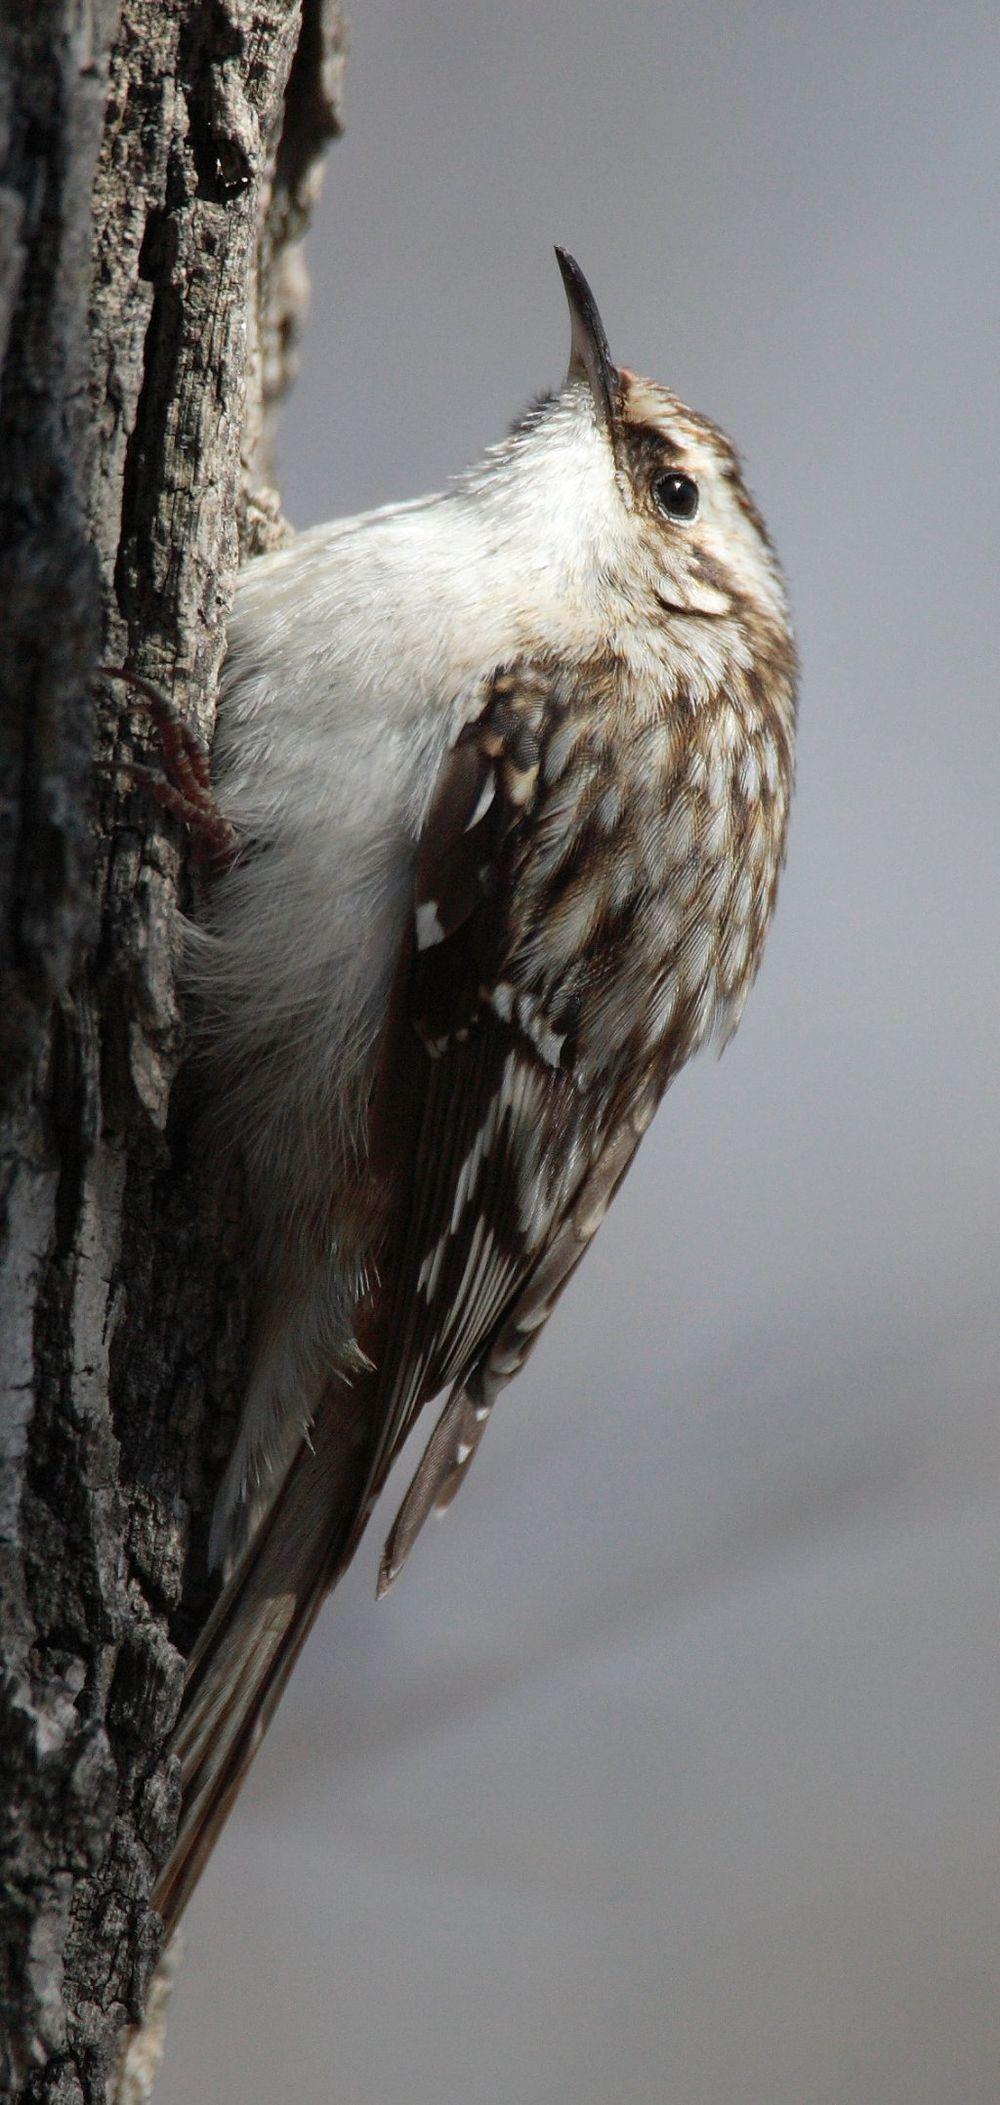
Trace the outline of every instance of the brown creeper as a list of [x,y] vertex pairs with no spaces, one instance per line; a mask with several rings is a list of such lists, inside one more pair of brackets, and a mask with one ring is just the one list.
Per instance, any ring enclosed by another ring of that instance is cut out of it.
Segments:
[[396,1575],[429,1511],[448,1502],[465,1476],[498,1392],[520,1367],[599,1224],[671,1077],[700,1045],[734,1030],[760,959],[781,863],[792,774],[795,664],[783,588],[768,537],[727,439],[663,388],[613,366],[589,286],[570,256],[558,251],[573,324],[569,376],[479,466],[440,495],[311,531],[243,573],[232,620],[214,764],[216,796],[241,852],[212,885],[190,972],[247,1183],[257,1241],[259,1303],[243,1424],[218,1504],[214,1545],[231,1572],[194,1658],[176,1742],[186,1785],[180,1837],[156,1898],[170,1920],[184,1902],[320,1603],[355,1548],[374,1499],[417,1414],[443,1389],[450,1392],[385,1548],[379,1590]]

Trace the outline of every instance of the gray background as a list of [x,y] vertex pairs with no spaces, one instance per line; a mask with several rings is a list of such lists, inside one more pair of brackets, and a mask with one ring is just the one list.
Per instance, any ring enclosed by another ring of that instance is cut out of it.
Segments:
[[475,455],[565,363],[566,316],[549,244],[568,243],[593,279],[616,356],[671,383],[737,435],[790,576],[804,665],[800,779],[787,875],[764,973],[734,1048],[683,1076],[530,1369],[504,1399],[462,1498],[376,1611],[377,1525],[314,1639],[191,1914],[159,2105],[609,2105],[994,2105],[1000,2089],[997,2001],[997,1058],[996,477],[989,171],[998,82],[990,6],[735,4],[498,6],[356,0],[348,123],[311,244],[315,309],[282,448],[287,502],[299,523],[433,487]]

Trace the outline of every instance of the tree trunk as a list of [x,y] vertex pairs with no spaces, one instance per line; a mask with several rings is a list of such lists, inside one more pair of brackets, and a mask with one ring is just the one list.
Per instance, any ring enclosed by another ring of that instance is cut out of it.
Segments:
[[300,245],[325,142],[337,127],[343,37],[336,5],[307,0],[6,0],[0,50],[0,914],[0,1082],[3,1106],[0,1243],[0,1789],[5,1809],[0,2077],[3,2096],[104,2103],[114,2089],[123,2036],[142,2016],[160,1937],[147,1897],[176,1822],[176,1780],[162,1750],[180,1701],[184,1652],[204,1607],[208,1502],[236,1409],[246,1289],[235,1196],[211,1188],[175,988],[177,906],[190,898],[185,841],[130,773],[156,741],[137,697],[96,677],[100,662],[135,667],[162,683],[208,735],[235,564],[284,532],[270,473],[270,415],[287,382],[304,287]]

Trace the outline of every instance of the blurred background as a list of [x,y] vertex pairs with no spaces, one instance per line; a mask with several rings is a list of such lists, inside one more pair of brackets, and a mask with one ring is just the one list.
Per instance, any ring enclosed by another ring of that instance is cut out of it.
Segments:
[[924,2105],[995,2105],[1000,2093],[998,1731],[998,920],[996,310],[990,219],[998,74],[994,6],[739,0],[539,0],[532,6],[354,0],[347,124],[309,247],[315,302],[281,448],[286,505],[297,524],[424,491],[465,466],[566,363],[568,322],[550,245],[568,244],[593,282],[616,357],[669,383],[735,435],[787,568],[803,657],[800,777],[787,872],[763,974],[734,1047],[682,1076],[528,1371],[503,1398],[466,1490],[381,1608],[372,1600],[379,1548],[406,1466],[313,1640],[190,1915],[158,2105]]

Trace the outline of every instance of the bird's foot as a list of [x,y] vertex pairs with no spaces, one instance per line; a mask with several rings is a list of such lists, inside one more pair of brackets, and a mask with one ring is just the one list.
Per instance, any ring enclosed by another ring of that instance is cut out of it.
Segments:
[[200,846],[210,869],[215,873],[230,868],[238,856],[240,843],[237,831],[221,811],[212,786],[209,750],[198,733],[187,723],[174,703],[156,683],[133,671],[100,666],[101,676],[130,686],[146,700],[159,732],[165,772],[137,764],[132,768],[133,778],[147,786],[160,806],[184,824]]

